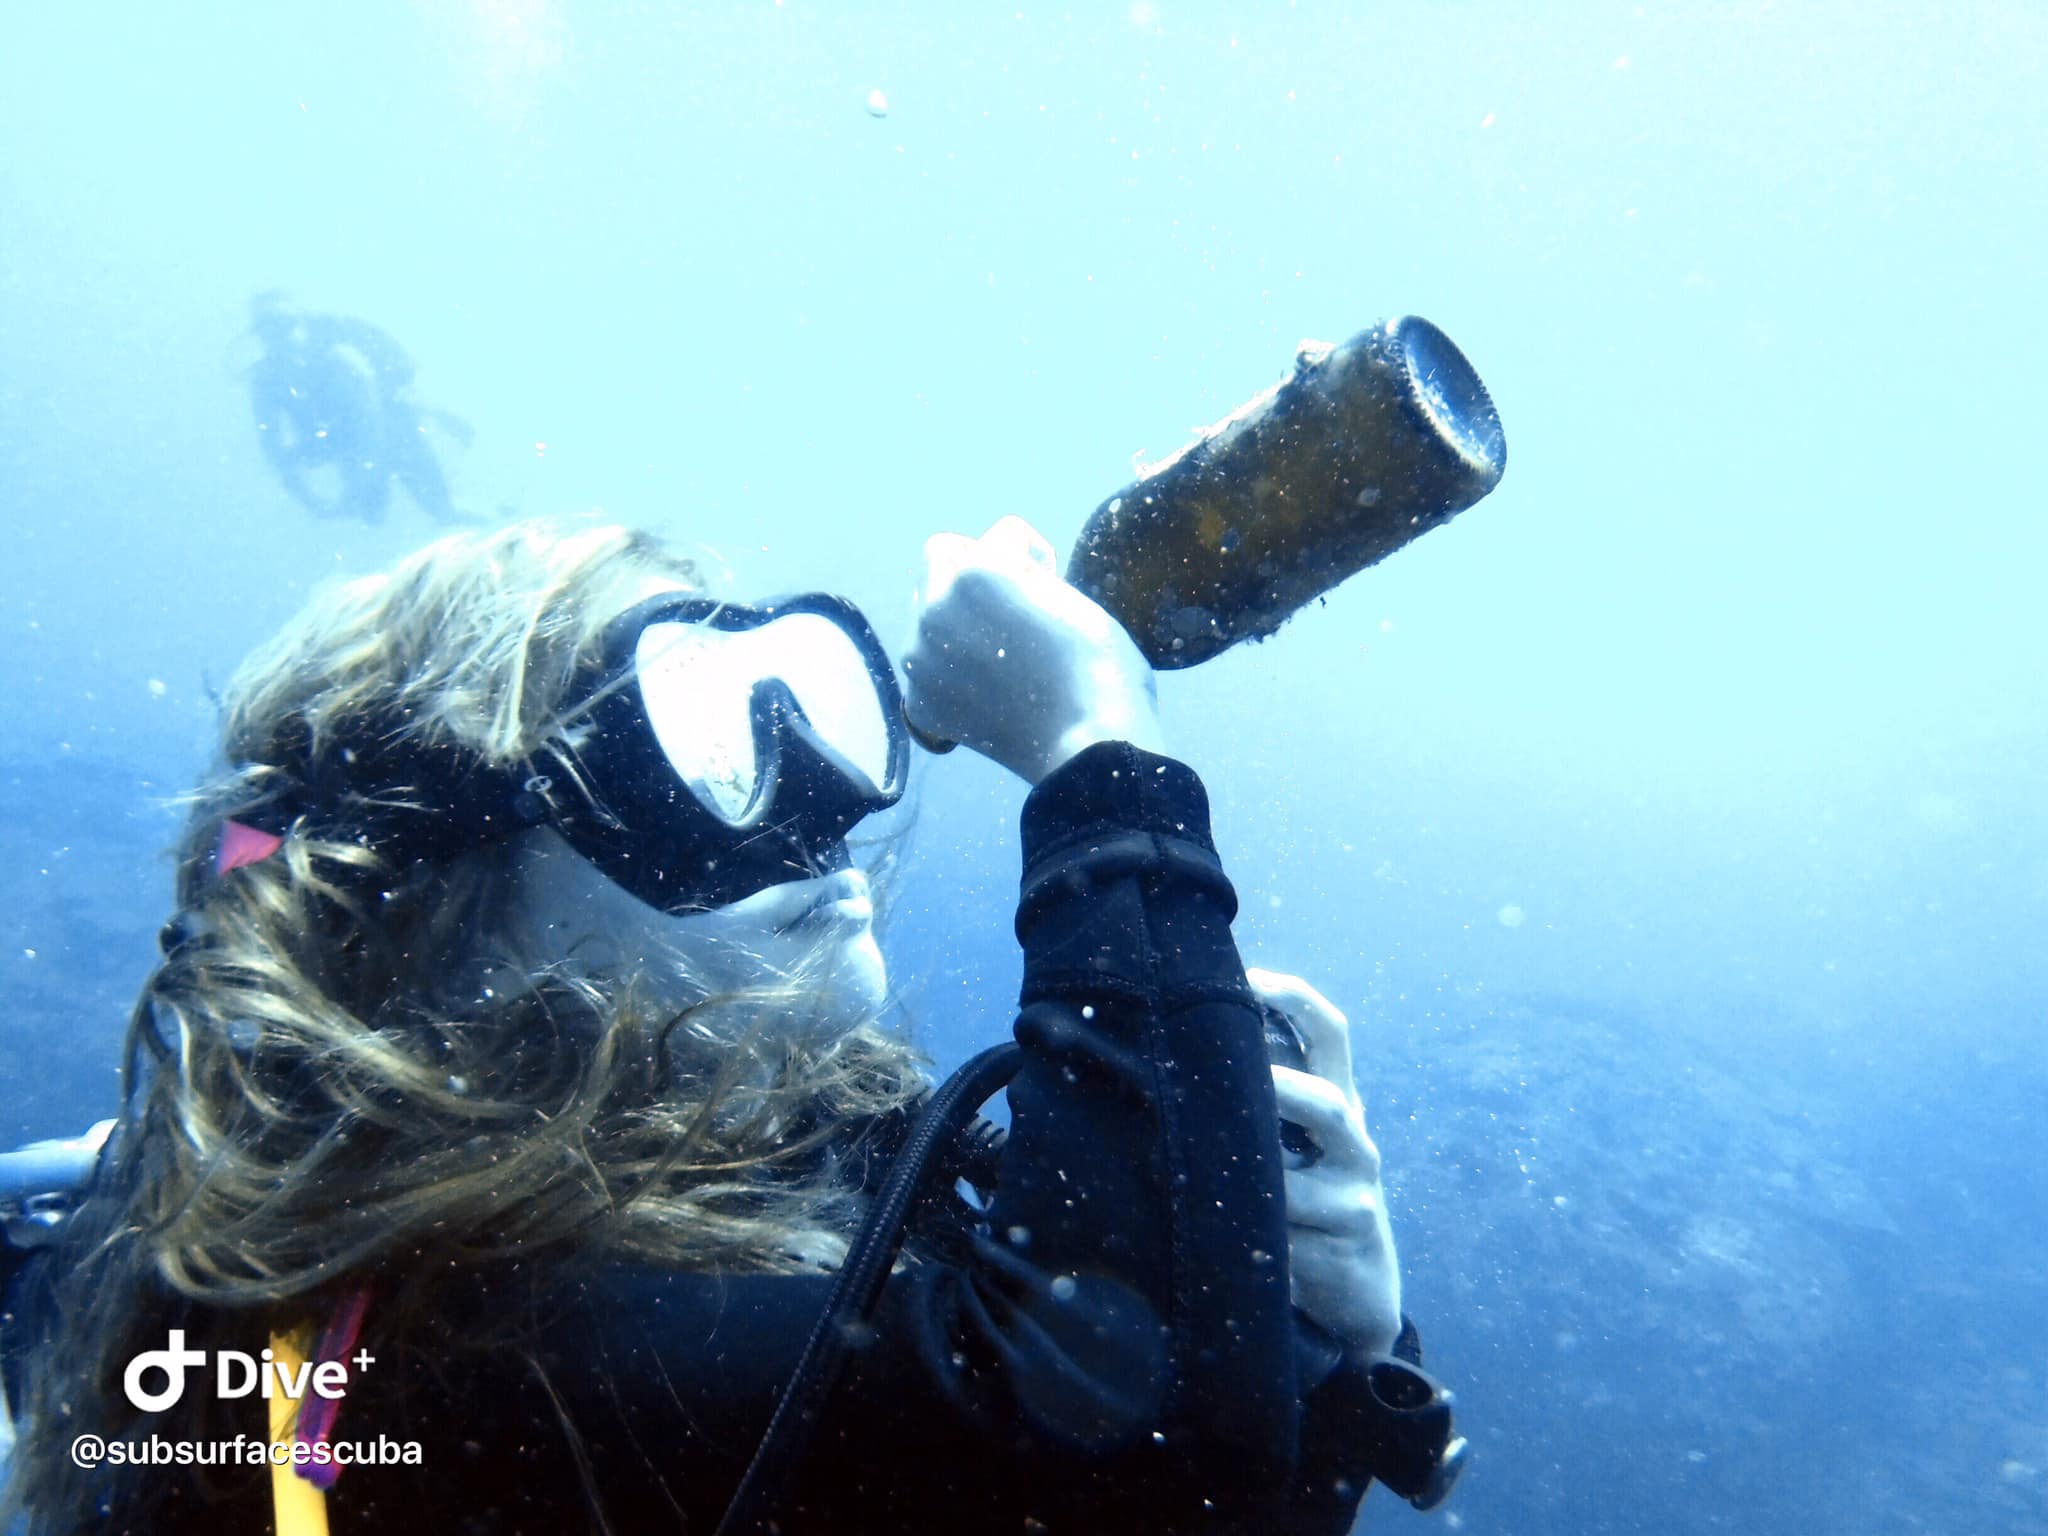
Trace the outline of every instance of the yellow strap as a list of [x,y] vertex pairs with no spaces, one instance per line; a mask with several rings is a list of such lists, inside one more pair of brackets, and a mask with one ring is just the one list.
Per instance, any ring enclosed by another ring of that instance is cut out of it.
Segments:
[[[329,1536],[324,1491],[296,1473],[287,1453],[282,1465],[273,1459],[271,1470],[276,1536]],[[313,1331],[310,1327],[287,1334],[273,1334],[270,1343],[273,1359],[296,1378],[311,1346]],[[290,1446],[295,1438],[298,1404],[280,1392],[269,1399],[269,1430],[271,1443]]]

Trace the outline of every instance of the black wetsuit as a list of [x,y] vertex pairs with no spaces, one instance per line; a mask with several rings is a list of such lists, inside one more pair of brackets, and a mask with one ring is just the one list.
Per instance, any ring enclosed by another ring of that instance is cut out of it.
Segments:
[[[1032,792],[1023,814],[1021,1071],[1009,1090],[1013,1121],[988,1209],[924,1223],[824,1414],[802,1472],[776,1506],[782,1532],[1345,1532],[1366,1483],[1362,1372],[1291,1308],[1278,1124],[1261,1023],[1228,928],[1237,903],[1210,841],[1206,795],[1191,769],[1120,743],[1086,750]],[[494,1328],[484,1314],[448,1318],[447,1347],[387,1347],[340,1409],[336,1440],[419,1439],[423,1467],[349,1469],[327,1501],[334,1532],[713,1531],[830,1289],[831,1277],[723,1277],[616,1265],[496,1275],[474,1303],[497,1319],[532,1305],[546,1321],[527,1349],[460,1350]],[[181,1492],[151,1527],[224,1533],[269,1510],[260,1481],[230,1511]]]

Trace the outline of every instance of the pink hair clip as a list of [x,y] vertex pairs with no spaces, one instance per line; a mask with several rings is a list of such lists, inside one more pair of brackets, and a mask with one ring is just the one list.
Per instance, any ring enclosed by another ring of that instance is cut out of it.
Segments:
[[283,838],[232,819],[223,820],[214,860],[215,874],[220,876],[267,859],[282,846]]

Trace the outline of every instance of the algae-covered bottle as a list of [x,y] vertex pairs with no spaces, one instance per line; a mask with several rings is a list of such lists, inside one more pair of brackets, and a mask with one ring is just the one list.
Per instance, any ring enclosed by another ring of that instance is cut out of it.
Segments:
[[1196,665],[1244,639],[1264,639],[1304,604],[1475,503],[1497,485],[1505,465],[1505,434],[1486,389],[1462,353],[1436,326],[1411,315],[1379,325],[1341,345],[1304,344],[1290,374],[1103,503],[1081,531],[1066,579],[1118,618],[1156,668]]

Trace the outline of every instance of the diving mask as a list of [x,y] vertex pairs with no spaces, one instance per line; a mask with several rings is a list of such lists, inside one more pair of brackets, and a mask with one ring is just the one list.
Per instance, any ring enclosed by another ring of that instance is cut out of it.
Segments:
[[751,606],[668,592],[629,609],[607,631],[600,674],[570,733],[583,794],[561,796],[544,780],[548,817],[575,849],[640,900],[666,911],[722,906],[769,886],[846,867],[845,836],[854,823],[899,801],[908,780],[909,745],[895,673],[873,630],[853,604],[827,594],[802,594]]

